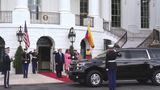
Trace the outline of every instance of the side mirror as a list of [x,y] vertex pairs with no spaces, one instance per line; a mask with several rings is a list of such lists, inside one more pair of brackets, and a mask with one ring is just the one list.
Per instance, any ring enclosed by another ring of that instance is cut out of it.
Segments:
[[117,56],[120,57],[122,56],[120,52],[117,52]]

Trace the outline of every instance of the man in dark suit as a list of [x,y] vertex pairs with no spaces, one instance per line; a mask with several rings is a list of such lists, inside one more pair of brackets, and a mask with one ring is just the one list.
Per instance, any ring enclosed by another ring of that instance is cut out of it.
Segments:
[[62,53],[62,49],[58,49],[58,51],[55,55],[55,59],[56,69],[56,74],[58,78],[62,77],[63,66],[64,62],[64,54]]
[[22,55],[23,60],[22,58],[23,68],[23,78],[28,78],[28,68],[30,61],[30,56],[28,52],[27,54],[27,49],[24,49],[24,51]]
[[5,52],[3,58],[3,70],[2,68],[4,75],[4,87],[7,88],[9,87],[9,79],[10,71],[9,73],[10,69],[10,64],[11,60],[8,54],[9,54],[9,52],[10,48],[8,46],[6,49],[5,47]]
[[116,59],[118,55],[118,53],[113,49],[108,49],[106,55],[106,70],[108,73],[109,86],[109,90],[115,90],[116,86],[116,76],[117,68]]

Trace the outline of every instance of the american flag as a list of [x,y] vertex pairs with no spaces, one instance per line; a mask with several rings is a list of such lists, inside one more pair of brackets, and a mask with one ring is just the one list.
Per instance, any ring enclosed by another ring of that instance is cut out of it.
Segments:
[[25,48],[28,49],[30,45],[30,42],[28,32],[26,22],[25,20],[24,31],[24,39],[23,39],[25,44]]

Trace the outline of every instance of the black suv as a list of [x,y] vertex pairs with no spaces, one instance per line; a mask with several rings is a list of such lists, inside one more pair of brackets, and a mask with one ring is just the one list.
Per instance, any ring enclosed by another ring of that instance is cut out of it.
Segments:
[[[127,49],[122,49],[118,50],[121,55],[121,57],[118,57],[116,60],[118,66],[117,73],[117,79],[120,80],[131,80],[135,79],[136,80],[140,83],[147,83],[150,79],[154,85],[160,85],[160,49],[154,48],[142,48],[144,49],[136,48],[129,48]],[[99,86],[101,85],[103,80],[106,81],[107,81],[107,72],[105,69],[105,61],[106,51],[104,52],[91,60],[85,59],[76,61],[72,61],[70,66],[69,77],[72,80],[81,84],[85,84],[91,86]]]

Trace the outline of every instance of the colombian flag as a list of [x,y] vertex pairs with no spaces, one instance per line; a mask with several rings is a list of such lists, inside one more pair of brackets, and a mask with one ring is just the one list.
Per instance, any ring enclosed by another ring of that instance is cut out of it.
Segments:
[[88,25],[88,29],[86,33],[85,38],[88,42],[91,47],[94,48],[94,44],[91,31],[90,28],[90,22]]

